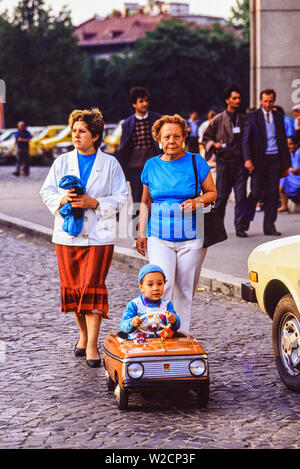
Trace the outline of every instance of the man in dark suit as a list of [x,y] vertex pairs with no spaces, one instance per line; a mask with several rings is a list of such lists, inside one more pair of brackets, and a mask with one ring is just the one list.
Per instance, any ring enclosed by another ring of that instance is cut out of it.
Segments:
[[281,234],[276,230],[275,225],[277,214],[279,195],[279,179],[286,171],[290,166],[291,162],[288,148],[283,116],[280,112],[272,110],[276,99],[276,92],[272,89],[265,89],[260,94],[260,101],[261,107],[248,115],[244,125],[243,140],[243,155],[245,167],[251,175],[251,190],[247,200],[249,212],[249,229],[250,221],[254,219],[256,205],[259,199],[263,198],[264,202],[264,214],[263,229],[265,235],[281,236]]
[[135,111],[135,113],[128,117],[122,124],[122,131],[120,147],[118,158],[126,177],[130,184],[133,202],[136,203],[141,201],[142,191],[141,175],[145,162],[150,158],[160,153],[158,145],[154,140],[152,136],[152,127],[155,121],[162,116],[154,112],[148,111],[149,105],[149,93],[147,89],[143,87],[135,87],[130,90],[130,102]]

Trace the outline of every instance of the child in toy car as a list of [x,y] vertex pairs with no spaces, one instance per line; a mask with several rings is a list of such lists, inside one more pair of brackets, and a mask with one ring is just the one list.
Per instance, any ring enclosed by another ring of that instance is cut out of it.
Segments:
[[[138,277],[139,287],[142,293],[141,295],[135,298],[128,303],[124,312],[120,325],[121,331],[128,334],[126,339],[134,339],[140,341],[150,337],[172,337],[174,332],[180,328],[180,320],[174,309],[172,303],[162,298],[164,291],[164,287],[166,279],[163,271],[159,266],[152,264],[147,264],[140,269]],[[147,316],[147,324],[143,327],[143,319]],[[153,313],[149,322],[149,314]]]
[[172,303],[162,298],[166,279],[163,270],[156,265],[148,264],[140,270],[138,280],[142,295],[130,301],[125,309],[121,323],[121,331],[116,334],[108,334],[103,345],[103,359],[106,382],[109,390],[113,391],[117,402],[118,408],[122,410],[127,409],[129,396],[133,391],[141,391],[144,395],[147,390],[174,389],[193,389],[197,393],[199,406],[203,407],[207,404],[209,397],[209,378],[208,357],[202,346],[192,336],[179,332],[175,333],[180,327],[180,320],[173,307]]

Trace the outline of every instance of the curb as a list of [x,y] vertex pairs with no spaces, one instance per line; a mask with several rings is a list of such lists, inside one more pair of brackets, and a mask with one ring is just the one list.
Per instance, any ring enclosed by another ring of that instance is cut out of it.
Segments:
[[[246,280],[223,273],[203,268],[201,271],[198,288],[199,292],[203,289],[209,291],[222,293],[225,295],[241,299],[241,283],[245,282]],[[51,242],[53,230],[38,224],[7,215],[0,212],[0,226],[16,230],[36,238]],[[114,252],[113,261],[127,268],[130,268],[137,271],[147,262],[144,257],[128,248],[115,245]]]

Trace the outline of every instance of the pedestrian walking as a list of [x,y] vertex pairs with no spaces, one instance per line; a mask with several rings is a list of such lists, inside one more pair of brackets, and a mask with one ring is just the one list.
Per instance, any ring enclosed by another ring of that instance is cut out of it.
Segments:
[[254,111],[248,115],[244,125],[243,142],[243,154],[245,167],[251,176],[250,193],[247,199],[248,209],[248,225],[246,231],[255,215],[255,210],[257,202],[262,198],[264,202],[264,209],[263,230],[265,235],[279,236],[282,234],[276,230],[275,223],[277,217],[277,213],[279,197],[279,183],[280,177],[286,175],[291,165],[291,160],[288,148],[283,114],[277,111],[273,111],[276,98],[276,92],[272,89],[264,89],[260,94],[260,108]]
[[24,122],[20,121],[17,125],[18,129],[15,134],[16,154],[16,168],[12,175],[19,176],[21,172],[26,176],[29,176],[30,171],[29,156],[29,143],[32,137],[31,133],[27,130]]
[[[40,191],[43,201],[55,217],[54,230],[52,240],[55,244],[61,284],[61,307],[63,312],[74,312],[80,333],[79,339],[74,349],[75,356],[85,356],[87,364],[91,367],[100,367],[100,356],[97,348],[99,331],[102,318],[108,318],[108,298],[105,280],[111,264],[116,236],[116,215],[127,199],[128,192],[125,178],[122,169],[115,157],[104,153],[100,149],[104,126],[102,115],[98,109],[76,110],[70,114],[69,123],[72,130],[72,140],[75,150],[58,157],[54,162]],[[77,227],[76,218],[82,218],[82,224],[77,232],[69,230]],[[66,181],[77,182],[67,189]],[[63,218],[69,210],[69,217]]]
[[141,174],[146,160],[160,153],[157,145],[152,136],[151,129],[153,124],[161,115],[149,110],[149,91],[143,87],[135,87],[130,90],[130,102],[135,112],[126,119],[124,121],[122,125],[122,133],[118,158],[126,177],[130,184],[133,202],[140,203],[142,194]]
[[203,248],[203,233],[197,231],[197,211],[200,204],[208,205],[216,199],[216,189],[208,164],[199,153],[195,155],[198,180],[204,194],[195,198],[196,179],[194,170],[192,154],[185,151],[185,140],[187,136],[187,122],[180,116],[176,114],[172,116],[165,115],[155,122],[152,130],[154,138],[160,146],[162,153],[146,162],[142,175],[143,191],[140,213],[139,234],[137,241],[137,249],[144,257],[147,251],[150,263],[160,266],[165,273],[167,280],[165,291],[165,299],[171,301],[181,321],[181,330],[189,332],[193,296],[200,276],[201,267],[204,260],[207,248]]
[[186,141],[187,146],[187,150],[192,153],[199,153],[198,131],[200,123],[200,120],[198,119],[198,115],[196,111],[193,111],[190,115],[189,119],[187,120],[188,128],[187,127],[188,135]]
[[242,151],[242,140],[243,128],[246,116],[239,112],[241,101],[241,91],[239,85],[231,85],[225,89],[224,98],[226,105],[226,109],[222,112],[216,115],[211,121],[203,135],[203,142],[206,146],[207,153],[215,153],[216,157],[216,182],[217,192],[216,209],[224,222],[227,202],[232,189],[234,189],[235,201],[235,210],[234,223],[237,237],[247,237],[246,231],[248,220],[246,209],[247,185],[248,174],[244,167]]
[[203,135],[214,116],[217,114],[215,110],[210,110],[207,114],[207,120],[201,123],[198,130],[199,146],[200,153],[205,159],[210,161],[211,162],[215,160],[215,156],[214,154],[208,155],[207,156],[205,146],[203,143]]

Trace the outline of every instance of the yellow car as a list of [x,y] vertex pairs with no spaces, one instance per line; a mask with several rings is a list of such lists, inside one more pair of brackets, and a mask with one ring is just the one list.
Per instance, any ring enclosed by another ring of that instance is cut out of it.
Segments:
[[300,236],[296,235],[268,242],[258,246],[250,254],[248,260],[249,282],[241,284],[241,295],[244,300],[258,303],[259,307],[267,314],[272,321],[272,339],[275,361],[280,378],[288,388],[300,394]]
[[43,156],[51,160],[53,159],[53,150],[55,146],[59,143],[64,142],[71,142],[72,140],[72,132],[70,126],[67,126],[64,128],[57,134],[53,137],[44,139],[37,143],[36,147],[37,147],[36,151],[37,156]]
[[38,145],[42,140],[55,137],[58,133],[66,127],[65,125],[49,125],[37,136],[32,138],[29,143],[29,155],[32,157],[37,156],[41,156],[37,154]]
[[104,151],[107,153],[115,155],[118,150],[119,150],[120,146],[121,137],[122,131],[122,126],[123,120],[121,120],[111,133],[108,134],[104,139],[104,144],[105,146]]

